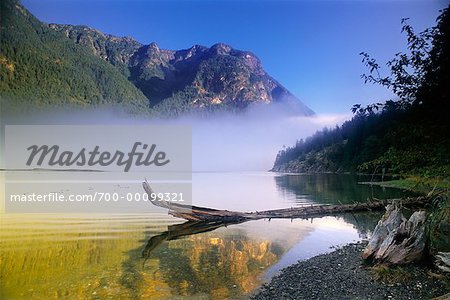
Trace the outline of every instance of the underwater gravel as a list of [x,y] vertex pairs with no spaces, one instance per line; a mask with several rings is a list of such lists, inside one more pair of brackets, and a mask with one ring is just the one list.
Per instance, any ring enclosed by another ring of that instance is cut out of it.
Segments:
[[283,269],[280,274],[273,278],[270,283],[264,284],[250,299],[415,299],[428,299],[448,293],[450,288],[441,277],[445,277],[437,271],[423,267],[415,266],[407,267],[408,279],[405,283],[396,283],[392,284],[379,281],[375,281],[369,267],[362,265],[361,253],[367,243],[349,244],[330,253],[317,256]]

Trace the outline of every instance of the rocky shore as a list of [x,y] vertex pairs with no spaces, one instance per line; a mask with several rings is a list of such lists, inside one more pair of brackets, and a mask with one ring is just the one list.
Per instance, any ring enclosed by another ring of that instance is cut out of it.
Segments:
[[262,286],[251,298],[256,299],[389,299],[429,299],[440,296],[450,292],[449,277],[436,270],[426,267],[413,266],[391,269],[380,267],[371,267],[362,265],[361,253],[367,243],[356,243],[347,245],[328,254],[320,255],[305,261],[300,262],[285,269],[269,283]]
[[330,165],[329,163],[325,163],[321,161],[315,161],[311,163],[310,161],[295,160],[279,165],[274,165],[270,172],[294,173],[312,173],[310,174],[319,173],[334,173],[340,171],[338,167]]

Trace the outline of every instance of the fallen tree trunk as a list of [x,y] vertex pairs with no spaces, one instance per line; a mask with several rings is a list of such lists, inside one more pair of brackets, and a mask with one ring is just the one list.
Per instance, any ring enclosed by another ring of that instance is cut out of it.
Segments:
[[[158,199],[151,201],[154,205],[168,209],[170,215],[192,221],[238,222],[268,218],[302,218],[319,217],[329,215],[333,215],[341,213],[370,211],[375,210],[384,210],[387,205],[396,202],[401,202],[403,206],[407,207],[416,206],[422,207],[429,202],[430,197],[413,197],[415,198],[395,199],[381,200],[377,199],[363,203],[359,203],[340,205],[310,205],[281,209],[250,212],[240,212],[224,210],[220,210],[202,207],[172,203]],[[145,181],[142,186],[151,200],[154,193],[147,181]]]

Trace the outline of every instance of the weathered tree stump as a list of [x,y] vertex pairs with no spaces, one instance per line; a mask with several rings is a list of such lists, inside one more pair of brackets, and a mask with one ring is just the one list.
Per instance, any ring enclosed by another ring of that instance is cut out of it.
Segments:
[[387,206],[387,211],[377,225],[369,242],[362,255],[363,259],[372,261],[376,263],[399,264],[406,264],[419,261],[424,257],[426,245],[426,225],[427,213],[424,211],[415,211],[408,220],[402,215],[400,205],[396,203]]
[[445,272],[450,273],[450,252],[439,252],[438,255],[435,256],[435,265],[441,270]]

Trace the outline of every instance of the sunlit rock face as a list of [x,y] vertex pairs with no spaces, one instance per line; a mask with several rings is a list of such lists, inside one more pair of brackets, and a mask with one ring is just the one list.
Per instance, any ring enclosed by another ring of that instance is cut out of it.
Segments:
[[297,115],[313,115],[312,111],[280,84],[266,73],[260,61],[252,52],[237,50],[228,45],[221,43],[216,44],[209,48],[201,45],[195,45],[188,49],[178,50],[168,50],[162,49],[155,43],[144,45],[129,37],[116,37],[85,26],[50,24],[50,28],[62,32],[71,40],[90,49],[92,53],[115,66],[139,89],[146,95],[152,106],[194,108],[212,107],[235,110],[241,110],[253,103],[288,103]]

